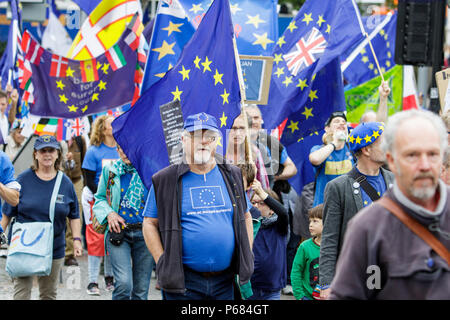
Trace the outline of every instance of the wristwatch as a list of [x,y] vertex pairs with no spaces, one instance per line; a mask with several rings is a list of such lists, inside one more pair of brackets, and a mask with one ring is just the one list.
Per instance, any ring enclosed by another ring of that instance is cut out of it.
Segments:
[[336,150],[336,146],[333,142],[329,143],[333,146],[334,150]]
[[73,241],[75,241],[77,240],[81,242],[82,241],[81,238],[77,237],[75,237],[74,236]]

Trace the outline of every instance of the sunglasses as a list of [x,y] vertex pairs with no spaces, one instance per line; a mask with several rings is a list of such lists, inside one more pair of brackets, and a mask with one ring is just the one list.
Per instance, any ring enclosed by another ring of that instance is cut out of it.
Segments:
[[49,153],[53,153],[57,150],[53,148],[44,148],[37,151],[42,154]]

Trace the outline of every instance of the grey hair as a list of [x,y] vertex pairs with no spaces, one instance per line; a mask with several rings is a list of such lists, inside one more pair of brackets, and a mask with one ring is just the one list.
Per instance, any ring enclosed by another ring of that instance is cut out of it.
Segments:
[[447,146],[444,153],[443,161],[443,165],[445,168],[449,168],[450,166],[450,147],[448,144]]
[[399,112],[389,117],[384,131],[382,143],[382,149],[385,153],[387,152],[394,153],[394,143],[398,128],[404,121],[415,118],[420,118],[420,119],[429,121],[432,125],[437,131],[439,136],[441,149],[441,157],[446,149],[448,143],[447,138],[447,131],[443,121],[439,116],[429,111],[421,110],[409,110],[405,111]]

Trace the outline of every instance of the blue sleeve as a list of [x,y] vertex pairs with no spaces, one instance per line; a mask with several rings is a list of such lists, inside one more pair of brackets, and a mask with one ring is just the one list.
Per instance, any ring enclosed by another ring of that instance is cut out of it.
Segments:
[[283,148],[283,149],[280,156],[280,164],[284,164],[286,161],[288,157],[288,155],[286,149],[287,148]]
[[70,183],[70,194],[73,201],[70,204],[70,211],[68,217],[70,219],[79,219],[80,217],[78,204],[78,200],[74,186],[70,179],[67,176],[67,179]]
[[247,209],[246,212],[250,212],[251,208],[253,208],[253,207],[247,195],[247,193],[245,193],[245,197],[247,205]]
[[0,182],[6,185],[7,184],[11,182],[15,181],[14,176],[14,168],[9,158],[4,154],[2,154],[1,157],[1,166],[0,170],[1,170],[0,178]]
[[158,218],[157,211],[156,201],[154,189],[153,185],[152,185],[149,193],[148,194],[148,195],[145,207],[143,213],[143,217],[156,218]]
[[96,172],[97,172],[97,161],[95,157],[94,149],[90,148],[89,148],[86,153],[85,157],[83,161],[82,168]]

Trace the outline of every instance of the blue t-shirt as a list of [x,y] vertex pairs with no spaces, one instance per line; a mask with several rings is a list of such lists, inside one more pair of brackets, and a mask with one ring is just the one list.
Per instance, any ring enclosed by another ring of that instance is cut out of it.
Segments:
[[[3,213],[9,217],[17,216],[17,221],[21,223],[28,222],[50,222],[49,211],[50,201],[54,185],[56,181],[56,177],[48,182],[40,179],[33,170],[29,169],[18,175],[17,180],[22,186],[20,193],[20,200],[18,205],[14,207],[6,203],[3,209]],[[62,179],[55,206],[54,221],[53,225],[54,231],[53,259],[59,259],[65,257],[65,240],[66,218],[73,219],[79,218],[78,201],[74,187],[70,179],[65,174]]]
[[[182,243],[182,254],[183,264],[196,271],[203,272],[221,271],[230,266],[235,247],[235,240],[233,222],[233,216],[234,212],[228,191],[220,171],[217,166],[205,175],[189,172],[182,176],[182,205],[181,209]],[[144,210],[144,217],[157,218],[157,207],[153,185],[150,190],[146,206]]]
[[[313,207],[323,203],[324,195],[324,191],[327,183],[340,175],[344,174],[348,172],[352,169],[354,163],[352,154],[346,144],[343,149],[333,151],[327,159],[319,166],[314,166],[315,172],[316,174],[316,170],[321,170],[316,180],[316,191],[314,197]],[[317,145],[311,148],[310,154],[311,153],[318,150],[324,145]]]
[[119,157],[116,147],[108,147],[103,143],[99,146],[92,146],[86,151],[85,157],[83,161],[82,168],[85,169],[96,172],[95,184],[98,184],[99,179],[102,172],[102,168],[106,165],[120,158]]
[[[0,182],[5,185],[14,181],[15,181],[14,176],[14,168],[8,156],[2,151],[0,151]],[[1,200],[0,202],[0,210],[1,208]]]
[[129,206],[128,202],[124,197],[126,193],[130,183],[132,175],[131,173],[126,173],[120,177],[121,193],[121,201],[119,207],[119,214],[125,221],[127,223],[133,224],[138,223],[142,223],[144,217],[142,216],[145,204],[145,199],[147,199],[148,190],[144,187],[144,195],[142,198],[141,205],[138,212]]
[[[288,155],[286,149],[287,148],[283,148],[283,149],[280,155],[278,156],[280,156],[279,161],[280,164],[284,164],[288,157]],[[271,156],[271,152],[268,146],[266,146],[267,153],[270,158]]]
[[[386,184],[383,177],[381,170],[377,176],[373,176],[363,175],[367,178],[366,179],[370,184],[377,192],[380,197],[385,193],[386,189]],[[360,189],[363,202],[363,206],[365,207],[371,204],[373,202],[372,201],[368,195],[364,190],[362,187]]]

